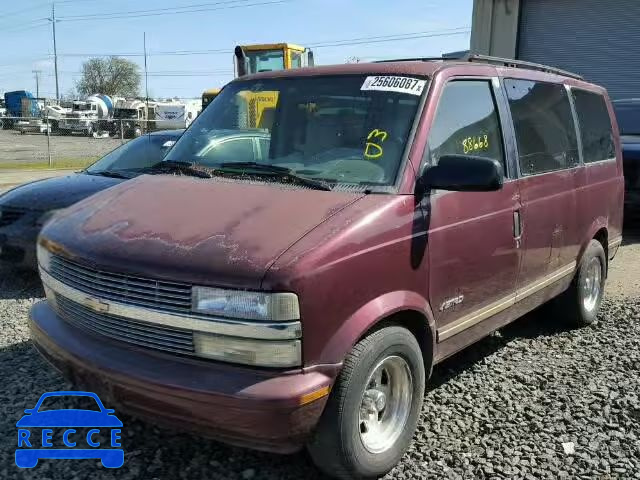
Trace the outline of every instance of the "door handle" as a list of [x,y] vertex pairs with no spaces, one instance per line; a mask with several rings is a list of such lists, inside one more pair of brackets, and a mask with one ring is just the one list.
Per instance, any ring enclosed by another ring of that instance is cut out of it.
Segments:
[[516,241],[516,248],[520,247],[522,235],[522,222],[520,210],[515,210],[513,213],[513,234]]

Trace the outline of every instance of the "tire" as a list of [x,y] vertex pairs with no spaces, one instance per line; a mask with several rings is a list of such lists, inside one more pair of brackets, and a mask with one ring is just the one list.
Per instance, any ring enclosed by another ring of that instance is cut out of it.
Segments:
[[601,243],[596,240],[591,240],[582,257],[578,269],[570,286],[559,298],[559,309],[564,318],[571,324],[578,327],[591,325],[596,321],[598,312],[603,298],[607,268],[606,254]]
[[[316,466],[330,476],[345,479],[361,479],[376,478],[385,474],[397,464],[409,446],[416,428],[423,401],[425,382],[424,361],[420,347],[414,336],[404,328],[393,326],[377,330],[357,343],[347,357],[342,368],[313,437],[308,444],[307,448]],[[395,418],[395,422],[386,423],[390,430],[384,430],[384,422]],[[368,408],[365,419],[360,415],[365,408],[365,402]],[[377,425],[382,425],[383,430],[376,435]],[[381,403],[379,395],[384,391]],[[404,391],[404,396],[396,393]]]

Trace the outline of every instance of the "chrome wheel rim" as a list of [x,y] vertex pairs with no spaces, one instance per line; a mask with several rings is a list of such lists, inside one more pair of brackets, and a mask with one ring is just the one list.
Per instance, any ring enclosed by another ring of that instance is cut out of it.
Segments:
[[381,453],[392,447],[403,431],[410,412],[413,392],[413,378],[407,362],[399,356],[389,356],[380,361],[371,372],[363,393],[361,403],[359,415],[359,429],[361,441],[366,449],[372,453]]
[[591,259],[587,266],[582,285],[583,297],[583,305],[586,311],[591,312],[596,308],[600,295],[602,284],[602,266],[599,258],[597,257]]

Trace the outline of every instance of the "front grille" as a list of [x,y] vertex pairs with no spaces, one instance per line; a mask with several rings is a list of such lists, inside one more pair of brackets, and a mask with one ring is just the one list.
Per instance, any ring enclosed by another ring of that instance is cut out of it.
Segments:
[[6,226],[11,224],[17,221],[27,213],[29,209],[23,208],[6,206],[2,206],[0,209],[0,227]]
[[101,299],[110,300],[125,304],[178,313],[191,313],[191,285],[182,283],[164,281],[99,270],[86,266],[56,255],[51,256],[50,276],[71,287]]
[[175,353],[190,355],[194,353],[193,336],[191,331],[164,326],[150,323],[135,321],[112,315],[96,312],[82,305],[57,294],[56,299],[60,316],[70,324],[83,330],[119,341],[144,347]]

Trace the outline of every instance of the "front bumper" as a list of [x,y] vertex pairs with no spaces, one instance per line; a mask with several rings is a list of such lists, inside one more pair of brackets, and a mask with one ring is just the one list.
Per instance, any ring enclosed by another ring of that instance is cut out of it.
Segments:
[[72,327],[59,317],[45,300],[34,305],[30,314],[30,327],[34,345],[45,358],[75,384],[99,394],[104,402],[121,410],[151,421],[184,430],[191,430],[233,445],[280,453],[292,453],[302,448],[318,421],[328,397],[324,396],[305,404],[300,400],[332,384],[333,378],[322,372],[297,370],[286,372],[247,368],[153,352],[105,340]]

